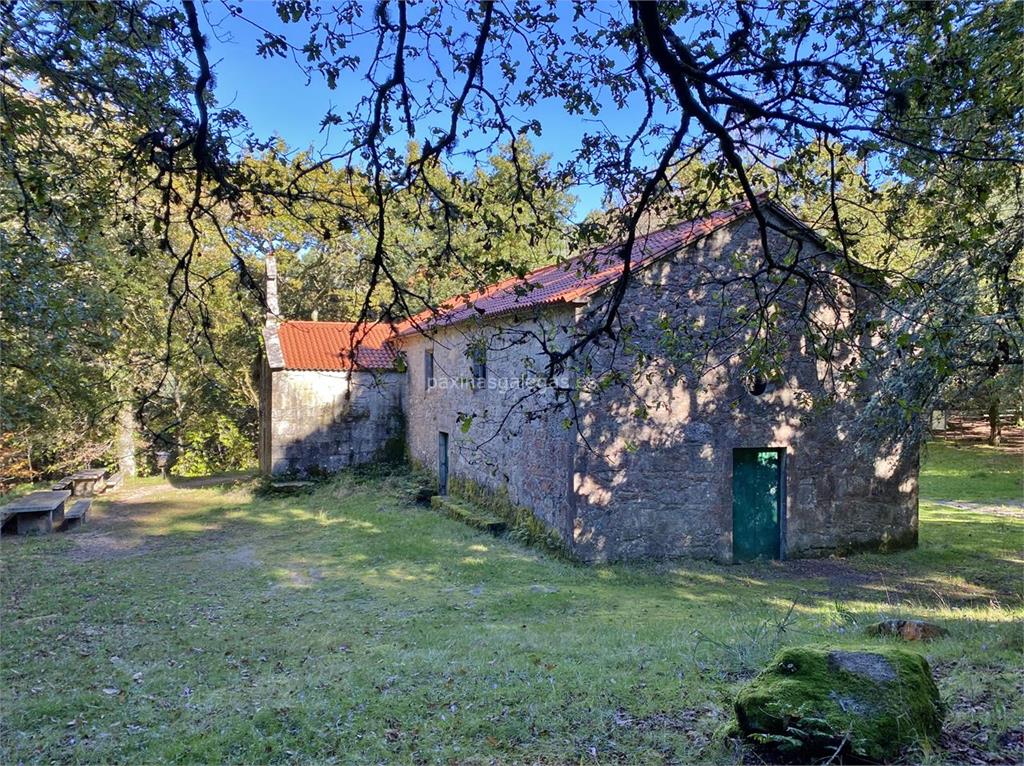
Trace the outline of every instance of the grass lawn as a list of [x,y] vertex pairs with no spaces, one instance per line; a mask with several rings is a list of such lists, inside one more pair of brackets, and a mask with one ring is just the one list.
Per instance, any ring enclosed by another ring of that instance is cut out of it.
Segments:
[[1007,454],[1007,451],[985,446],[958,447],[943,443],[930,443],[924,450],[920,483],[923,498],[965,501],[1014,500],[1019,504],[1024,498],[1024,454]]
[[[153,480],[138,481],[98,504],[83,531],[40,538],[3,538],[0,709],[0,762],[285,762],[735,762],[749,756],[715,733],[731,719],[731,699],[741,684],[781,646],[817,642],[870,646],[862,626],[883,617],[910,616],[941,622],[951,635],[928,645],[908,645],[928,655],[948,709],[944,748],[908,758],[928,762],[1019,762],[1024,755],[1022,672],[1022,553],[1024,520],[921,502],[921,547],[911,552],[830,560],[724,566],[687,562],[645,567],[582,567],[488,536],[412,504],[409,476],[363,479],[344,476],[306,496],[257,500],[246,482],[169,487]],[[966,501],[1019,496],[1020,458],[982,449],[931,448],[921,480],[929,498]]]

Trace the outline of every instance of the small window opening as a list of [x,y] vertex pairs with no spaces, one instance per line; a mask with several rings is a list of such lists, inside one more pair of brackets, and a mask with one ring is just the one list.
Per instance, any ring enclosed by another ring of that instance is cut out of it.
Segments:
[[487,371],[486,346],[481,342],[474,342],[467,350],[467,355],[470,361],[471,369],[471,375],[474,388],[480,388],[486,386],[487,376]]
[[486,384],[487,374],[486,358],[473,359],[472,368],[472,375],[476,386],[480,387]]
[[748,376],[747,381],[747,389],[753,396],[760,396],[766,392],[768,386],[768,382],[765,376],[759,371]]
[[434,355],[432,350],[425,350],[424,357],[424,381],[425,389],[429,390],[435,386],[434,359]]

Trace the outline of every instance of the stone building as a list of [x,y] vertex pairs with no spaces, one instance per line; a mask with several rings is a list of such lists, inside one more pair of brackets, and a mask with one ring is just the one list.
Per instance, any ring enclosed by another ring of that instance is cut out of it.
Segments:
[[270,322],[264,329],[265,353],[260,381],[260,468],[263,473],[281,475],[329,474],[348,466],[370,462],[390,450],[401,449],[405,376],[396,370],[396,352],[388,341],[391,330],[382,325],[363,328],[353,323],[333,322],[291,321],[282,323]]
[[[394,328],[291,322],[268,326],[262,449],[264,471],[329,470],[367,460],[401,436],[409,458],[437,473],[440,492],[451,482],[486,490],[536,515],[578,558],[594,561],[691,556],[727,561],[823,555],[838,551],[913,546],[917,537],[917,449],[898,444],[866,455],[853,447],[854,417],[875,381],[828,383],[822,356],[798,330],[797,314],[850,327],[868,297],[852,287],[838,291],[840,302],[813,299],[796,284],[779,283],[779,304],[786,308],[776,328],[792,341],[779,373],[770,381],[752,372],[743,351],[751,339],[731,330],[753,284],[735,275],[761,251],[761,229],[744,203],[706,217],[638,237],[631,255],[632,276],[620,306],[617,339],[599,339],[552,377],[547,374],[549,355],[567,348],[600,319],[622,269],[617,249],[610,246],[454,300]],[[828,274],[847,267],[783,207],[767,203],[770,252],[782,262]],[[713,338],[699,361],[678,342],[689,327]],[[847,347],[830,350],[836,366],[855,359],[858,343],[873,343],[866,331]]]

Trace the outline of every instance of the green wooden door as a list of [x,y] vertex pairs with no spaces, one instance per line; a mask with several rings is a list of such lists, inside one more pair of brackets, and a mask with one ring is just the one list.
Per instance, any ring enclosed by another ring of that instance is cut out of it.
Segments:
[[448,472],[449,468],[448,459],[448,443],[449,435],[445,432],[439,432],[438,447],[438,494],[443,496],[448,494]]
[[733,455],[733,556],[735,561],[745,561],[761,558],[780,558],[780,513],[782,506],[782,473],[781,454],[778,450],[756,449],[734,449]]

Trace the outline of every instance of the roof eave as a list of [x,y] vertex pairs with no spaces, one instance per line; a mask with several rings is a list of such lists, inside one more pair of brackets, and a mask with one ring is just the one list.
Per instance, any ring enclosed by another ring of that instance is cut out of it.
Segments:
[[496,311],[483,314],[479,314],[475,317],[469,316],[455,321],[432,324],[422,323],[422,327],[411,327],[398,332],[391,338],[391,342],[400,342],[405,339],[417,335],[424,335],[458,326],[475,319],[486,320],[502,317],[521,311],[540,311],[558,306],[573,305],[584,305],[590,302],[590,297],[596,290],[587,291],[586,297],[560,297],[556,299],[541,303],[510,307]]

